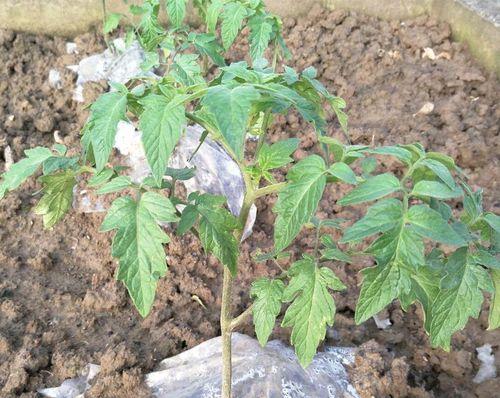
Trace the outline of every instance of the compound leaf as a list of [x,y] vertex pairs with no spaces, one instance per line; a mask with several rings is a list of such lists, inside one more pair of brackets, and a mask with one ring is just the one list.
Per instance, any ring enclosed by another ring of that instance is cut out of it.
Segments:
[[294,347],[300,363],[304,368],[308,366],[312,360],[320,342],[324,339],[327,325],[332,326],[334,321],[335,303],[328,289],[342,290],[346,287],[334,274],[331,269],[325,267],[319,268],[312,258],[307,257],[293,264],[289,271],[291,278],[289,285],[284,289],[283,302],[293,302],[288,308],[283,319],[282,327],[292,327],[291,342]]
[[357,185],[356,175],[348,165],[342,162],[336,162],[328,169],[328,173],[349,184]]
[[11,191],[17,188],[29,177],[34,174],[40,165],[46,160],[52,156],[52,152],[48,148],[40,147],[37,147],[23,151],[27,157],[11,165],[8,171],[5,172],[1,175],[2,179],[0,182],[0,200],[5,196],[7,192]]
[[275,249],[277,253],[287,247],[300,231],[302,225],[309,221],[316,211],[319,202],[323,194],[326,182],[325,169],[325,164],[323,159],[317,155],[312,155],[299,162],[291,168],[287,175],[288,183],[279,193],[277,202],[272,210],[277,214],[274,232]]
[[75,172],[71,170],[66,170],[66,171],[55,174],[43,176],[40,179],[43,185],[42,191],[43,195],[34,210],[35,214],[43,215],[44,228],[52,228],[59,220],[63,218],[71,206],[73,199],[73,189],[76,184]]
[[201,68],[197,61],[199,57],[197,54],[177,54],[174,59],[172,66],[172,70],[170,73],[175,80],[183,85],[188,86],[199,84],[203,84],[205,82],[201,74]]
[[116,278],[124,282],[134,303],[140,314],[144,317],[150,312],[153,304],[158,279],[166,274],[167,268],[166,258],[163,244],[169,242],[169,237],[157,223],[162,222],[171,222],[177,220],[174,207],[168,198],[153,192],[145,192],[137,201],[128,196],[120,197],[113,202],[101,226],[101,231],[117,230],[113,239],[112,250],[112,255],[119,259],[119,269]]
[[169,100],[163,96],[151,94],[142,101],[144,110],[140,117],[140,128],[142,132],[142,141],[147,159],[156,182],[160,184],[165,174],[169,158],[178,142],[186,122],[185,111],[183,103],[175,99]]
[[98,195],[99,194],[104,194],[118,192],[131,186],[132,186],[132,182],[129,176],[117,176],[106,183],[96,191]]
[[260,278],[252,283],[250,295],[254,299],[253,314],[253,320],[255,327],[255,331],[259,342],[261,346],[265,346],[274,327],[276,319],[280,312],[282,299],[285,286],[283,282],[279,279],[273,280],[266,278]]

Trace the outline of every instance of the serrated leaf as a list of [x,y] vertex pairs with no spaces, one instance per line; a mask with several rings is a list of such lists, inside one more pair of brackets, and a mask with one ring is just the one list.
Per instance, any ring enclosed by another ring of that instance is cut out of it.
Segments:
[[433,197],[439,199],[451,199],[459,197],[463,195],[463,192],[461,188],[457,186],[453,189],[451,189],[446,185],[439,182],[433,181],[420,181],[415,184],[412,191],[410,195],[417,196],[424,196]]
[[282,167],[293,161],[292,155],[301,141],[295,138],[285,140],[279,141],[271,145],[264,143],[260,151],[259,150],[257,161],[261,170],[269,170]]
[[312,258],[306,258],[293,264],[289,272],[291,279],[289,285],[284,289],[283,302],[292,302],[286,312],[281,327],[292,327],[291,343],[294,347],[300,363],[304,368],[308,366],[312,360],[320,342],[324,339],[327,325],[332,326],[334,321],[335,303],[328,289],[342,290],[346,287],[334,274],[331,269],[325,267],[319,268]]
[[107,163],[114,144],[118,122],[127,119],[125,115],[127,103],[127,97],[125,93],[116,91],[103,94],[91,105],[91,114],[84,130],[82,141],[87,152],[92,149],[96,165],[97,172],[101,171]]
[[29,177],[34,174],[40,165],[46,160],[52,156],[52,152],[48,148],[40,147],[37,147],[23,151],[27,157],[11,165],[8,171],[4,172],[1,176],[0,187],[0,200],[5,196],[7,192],[11,191],[17,188]]
[[213,34],[215,34],[218,19],[221,13],[224,4],[227,0],[212,0],[208,5],[206,15],[206,19],[207,31]]
[[354,189],[341,199],[337,203],[343,205],[356,204],[375,200],[398,191],[402,189],[400,181],[392,174],[387,173],[371,177]]
[[205,250],[211,253],[220,260],[223,265],[227,266],[233,275],[236,275],[237,270],[238,248],[238,243],[232,232],[238,227],[237,221],[231,213],[221,206],[226,201],[222,198],[220,199],[216,197],[208,195],[200,195],[197,200],[197,204],[196,209],[200,215],[199,224],[199,233],[201,242]]
[[450,225],[446,222],[438,212],[425,205],[416,205],[409,208],[406,219],[412,224],[416,232],[420,235],[438,242],[454,245],[461,245],[465,244],[464,239],[454,231]]
[[299,77],[297,73],[294,69],[290,67],[285,65],[284,68],[283,78],[288,85],[291,85],[295,83],[299,80]]
[[357,181],[355,173],[352,170],[348,165],[342,162],[337,162],[332,165],[328,170],[328,173],[349,184],[357,185]]
[[163,244],[168,243],[170,238],[157,223],[176,221],[175,209],[167,198],[159,194],[151,192],[146,192],[137,201],[128,196],[118,198],[112,204],[101,226],[101,231],[117,230],[113,239],[112,250],[112,255],[119,259],[119,269],[116,278],[124,282],[134,303],[140,314],[144,317],[150,312],[153,304],[158,279],[166,274],[167,269],[166,258]]
[[187,0],[166,0],[166,7],[168,16],[170,21],[175,28],[179,28],[182,24],[185,17],[186,11],[186,6]]
[[447,274],[441,283],[441,290],[434,301],[432,311],[432,319],[430,325],[430,340],[433,347],[440,347],[449,352],[450,346],[451,336],[457,331],[463,328],[470,317],[477,318],[480,312],[482,303],[484,298],[481,289],[481,280],[489,277],[486,270],[473,264],[468,261],[467,248],[460,248],[451,255],[446,268]]
[[426,167],[430,170],[443,182],[447,185],[450,190],[456,190],[456,184],[454,179],[447,167],[440,162],[436,160],[432,159],[424,159],[418,163],[420,164],[418,165]]
[[202,102],[214,116],[220,129],[222,135],[229,146],[234,152],[237,158],[241,160],[243,156],[247,124],[252,103],[259,98],[259,94],[257,90],[251,86],[239,86],[232,88],[220,85],[219,86],[211,87],[208,91]]
[[394,262],[390,264],[367,268],[362,270],[363,277],[363,281],[355,312],[355,320],[356,324],[360,324],[379,312],[383,309],[395,299],[397,298],[401,291],[409,290],[405,288],[411,284],[410,279],[406,272],[399,267]]
[[230,2],[226,4],[225,3],[223,11],[221,15],[222,20],[221,29],[221,33],[222,41],[223,45],[226,50],[232,45],[239,32],[241,28],[242,23],[245,18],[247,13],[246,9],[242,3],[238,2]]
[[403,203],[399,200],[394,198],[390,198],[378,202],[369,208],[365,216],[350,227],[346,229],[340,242],[345,243],[359,241],[374,234],[388,231],[400,224],[403,214]]
[[185,110],[183,103],[175,98],[170,101],[163,96],[150,94],[140,102],[144,107],[144,111],[140,116],[139,123],[142,134],[142,141],[147,159],[152,171],[154,177],[159,185],[165,173],[169,159],[173,151],[179,140],[186,123]]
[[76,184],[75,172],[71,170],[67,170],[56,174],[43,176],[39,179],[42,183],[43,187],[42,189],[43,195],[34,210],[35,214],[43,215],[44,228],[51,228],[61,219],[62,219],[72,205],[73,197],[73,189]]
[[199,57],[197,54],[177,54],[172,65],[172,69],[170,73],[173,78],[178,82],[186,86],[189,86],[199,84],[204,84],[205,82],[201,74],[201,68],[197,61]]
[[103,27],[103,34],[107,34],[111,32],[117,28],[121,19],[122,15],[118,13],[108,13]]
[[309,221],[316,211],[319,202],[323,194],[326,183],[325,168],[326,167],[323,159],[317,155],[312,155],[303,159],[290,169],[287,175],[288,184],[279,192],[277,201],[273,209],[277,215],[274,232],[275,250],[278,252],[286,248],[297,235],[304,224]]
[[253,321],[257,338],[261,346],[265,346],[274,327],[276,319],[280,312],[282,299],[285,286],[283,282],[279,279],[271,280],[267,278],[260,278],[252,283],[250,295],[254,300],[253,313]]
[[117,176],[111,180],[106,183],[96,191],[98,195],[111,193],[118,192],[131,186],[132,186],[132,182],[129,176]]
[[250,43],[250,52],[252,60],[256,60],[262,57],[269,44],[273,28],[271,23],[267,19],[265,15],[260,15],[256,14],[248,20],[248,25],[250,29],[249,41]]
[[492,330],[500,327],[500,270],[491,270],[491,276],[494,286],[495,290],[490,303],[489,322],[488,330]]

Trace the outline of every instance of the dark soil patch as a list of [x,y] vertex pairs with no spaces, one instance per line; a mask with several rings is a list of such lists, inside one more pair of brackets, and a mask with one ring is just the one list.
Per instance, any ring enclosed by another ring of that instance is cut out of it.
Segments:
[[[116,266],[110,255],[110,236],[97,233],[102,214],[71,214],[51,231],[43,231],[41,220],[29,211],[37,199],[30,194],[39,186],[32,180],[0,203],[0,397],[35,397],[37,388],[56,385],[79,372],[89,362],[102,364],[103,369],[89,393],[91,397],[147,397],[141,374],[152,370],[161,358],[172,356],[219,334],[220,267],[214,259],[204,255],[195,237],[174,238],[168,249],[170,274],[160,282],[153,313],[144,321],[132,307],[123,286],[112,279]],[[404,22],[387,22],[351,13],[328,12],[315,7],[306,19],[285,21],[285,34],[297,67],[316,66],[321,81],[347,100],[353,142],[385,144],[420,141],[429,149],[443,151],[455,157],[474,185],[485,187],[486,208],[499,212],[497,187],[500,83],[474,63],[465,48],[451,40],[449,27],[426,17]],[[372,320],[354,327],[353,316],[360,278],[358,271],[369,264],[361,260],[350,266],[335,263],[334,270],[349,287],[348,292],[336,295],[338,314],[327,344],[363,346],[351,376],[362,396],[425,397],[431,396],[492,397],[500,388],[499,378],[477,385],[471,381],[478,368],[475,348],[486,343],[492,344],[499,362],[500,331],[486,332],[488,303],[481,316],[454,337],[452,353],[431,349],[422,327],[422,314],[415,306],[405,315],[395,303],[386,312],[394,326],[380,332]],[[0,31],[0,171],[4,168],[3,149],[9,144],[17,161],[24,149],[37,145],[51,145],[55,129],[69,146],[75,146],[87,112],[71,98],[75,76],[64,67],[104,48],[101,40],[91,33],[77,38],[79,54],[67,56],[63,39]],[[272,200],[258,202],[259,214],[253,235],[245,242],[235,289],[235,305],[239,311],[248,303],[248,285],[255,277],[278,272],[273,267],[252,262],[250,252],[271,246]],[[302,140],[298,160],[316,143],[315,133],[293,114],[275,119],[273,139],[296,135]],[[321,204],[321,216],[358,217],[361,209],[341,210],[334,203],[346,187],[331,186]],[[296,257],[310,248],[312,237],[305,231],[292,248]],[[51,68],[61,71],[63,87],[59,91],[48,86],[48,75]],[[422,57],[424,46],[448,55],[433,61]],[[426,101],[436,106],[430,114],[415,115]],[[86,100],[90,100],[104,85],[87,86]],[[234,59],[246,55],[244,40],[233,51]],[[335,120],[330,121],[330,135],[341,136]],[[287,338],[286,332],[276,330],[275,337]],[[194,294],[205,304],[205,308],[192,298]],[[388,159],[381,167],[395,167]],[[253,334],[250,324],[242,332]]]

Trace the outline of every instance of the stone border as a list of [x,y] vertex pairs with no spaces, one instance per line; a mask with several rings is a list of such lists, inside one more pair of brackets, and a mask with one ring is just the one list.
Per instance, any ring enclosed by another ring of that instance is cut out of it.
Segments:
[[[494,71],[500,79],[500,8],[494,0],[266,0],[270,9],[281,16],[298,16],[305,15],[314,3],[322,3],[331,9],[347,9],[386,19],[406,19],[427,13],[450,24],[454,38],[467,43],[471,52],[486,69]],[[90,29],[102,20],[101,0],[0,0],[0,28],[71,37]],[[106,0],[108,10],[121,13],[127,9],[122,0]]]

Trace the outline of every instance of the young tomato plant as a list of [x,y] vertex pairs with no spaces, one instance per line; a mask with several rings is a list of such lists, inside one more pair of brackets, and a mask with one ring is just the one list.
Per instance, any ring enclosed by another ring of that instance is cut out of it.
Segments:
[[[449,351],[452,334],[466,325],[469,317],[478,318],[485,292],[491,293],[489,328],[500,326],[500,265],[497,259],[500,237],[500,217],[483,209],[481,191],[472,191],[454,160],[443,154],[427,151],[419,144],[373,147],[343,143],[326,135],[327,110],[334,114],[347,138],[347,120],[344,100],[331,94],[316,78],[314,67],[298,72],[282,63],[289,55],[281,35],[281,19],[265,11],[263,0],[198,0],[193,2],[207,30],[191,32],[184,24],[186,0],[166,0],[165,5],[170,21],[168,30],[159,21],[160,0],[146,0],[142,6],[130,6],[139,23],[127,28],[127,41],[137,39],[146,52],[143,70],[155,69],[162,77],[136,77],[124,85],[112,83],[112,91],[101,95],[90,107],[90,116],[82,131],[82,150],[79,156],[67,156],[65,147],[57,144],[51,149],[38,147],[24,151],[26,156],[4,173],[0,182],[0,199],[42,168],[42,196],[35,209],[48,229],[62,219],[71,206],[74,186],[81,180],[100,194],[133,191],[134,195],[123,194],[111,204],[100,230],[114,232],[112,255],[119,260],[117,279],[123,281],[139,313],[145,317],[152,309],[158,279],[167,273],[165,247],[171,239],[159,223],[176,225],[176,234],[195,233],[205,250],[219,260],[223,269],[222,308],[220,318],[223,364],[222,397],[231,396],[231,333],[252,315],[258,341],[265,345],[284,307],[281,327],[291,328],[291,342],[302,365],[306,368],[334,320],[335,304],[331,292],[347,289],[330,267],[335,262],[352,263],[360,254],[373,257],[375,265],[362,271],[363,280],[355,314],[356,324],[362,323],[398,299],[404,311],[415,302],[423,308],[424,324],[432,345]],[[187,125],[193,122],[203,127],[207,135],[222,146],[241,169],[246,189],[240,213],[236,218],[226,209],[223,197],[196,192],[184,199],[175,195],[176,180],[193,177],[187,170],[168,168],[168,161]],[[278,194],[275,206],[274,248],[268,253],[257,256],[256,261],[279,261],[304,226],[315,230],[315,245],[275,278],[259,278],[249,288],[253,304],[236,318],[231,307],[232,279],[237,275],[240,242],[251,206],[262,196]],[[110,160],[118,123],[123,120],[137,122],[151,175],[137,184]],[[296,110],[317,132],[320,148],[294,164],[292,156],[300,141],[294,138],[267,144],[266,137],[274,115]],[[360,220],[318,219],[315,212],[329,184],[350,184],[353,188],[336,202],[342,207],[370,203],[365,215]],[[243,27],[248,27],[251,67],[244,61],[226,65],[225,51],[229,49]],[[375,158],[392,155],[401,163],[405,172],[373,174]],[[105,23],[106,34],[117,27],[123,15],[110,14]],[[283,182],[276,181],[273,172],[291,165]],[[250,132],[259,138],[251,151],[246,145],[246,135]],[[343,237],[336,243],[328,231],[339,229]],[[215,72],[215,77],[207,82],[206,72]],[[271,53],[271,65],[262,57]]]

